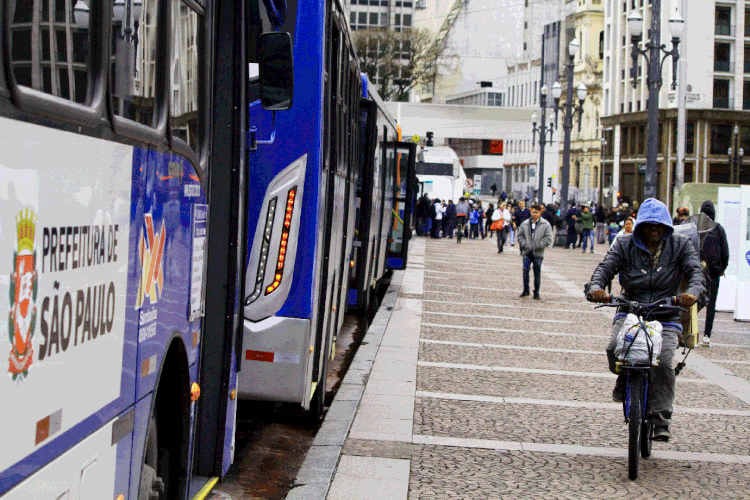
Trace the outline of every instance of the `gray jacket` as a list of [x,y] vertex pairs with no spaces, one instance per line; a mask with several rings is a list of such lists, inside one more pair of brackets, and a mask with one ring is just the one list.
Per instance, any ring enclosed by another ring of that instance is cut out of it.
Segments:
[[532,220],[528,219],[524,221],[519,228],[517,238],[521,255],[524,255],[531,251],[535,257],[543,257],[545,248],[551,245],[553,240],[553,235],[551,226],[548,221],[540,217],[536,224],[536,226],[532,239],[531,224]]
[[460,202],[456,204],[456,214],[457,216],[461,215],[465,216],[465,218],[467,221],[470,213],[470,209],[468,203],[465,201],[460,201]]

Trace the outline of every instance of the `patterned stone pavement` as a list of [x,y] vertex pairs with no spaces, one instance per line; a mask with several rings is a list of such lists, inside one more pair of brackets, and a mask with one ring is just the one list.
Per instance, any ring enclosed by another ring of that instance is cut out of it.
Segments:
[[[521,262],[516,247],[497,255],[494,240],[464,240],[460,246],[453,240],[421,240],[425,246],[420,294],[411,289],[399,298],[421,301],[419,326],[412,322],[404,328],[419,328],[415,391],[397,395],[409,408],[401,412],[407,433],[351,433],[342,446],[342,455],[409,462],[408,499],[608,499],[612,498],[725,499],[750,498],[750,397],[717,379],[712,369],[737,377],[737,385],[750,383],[750,325],[733,322],[729,313],[718,313],[710,348],[700,347],[693,352],[677,381],[671,443],[654,443],[654,457],[641,461],[641,475],[635,482],[627,479],[627,431],[620,406],[610,399],[615,377],[608,372],[603,349],[608,337],[611,314],[596,310],[583,299],[582,288],[606,249],[599,244],[594,254],[556,248],[547,250],[543,266],[542,300],[521,299]],[[380,498],[377,493],[359,493],[351,498]]]

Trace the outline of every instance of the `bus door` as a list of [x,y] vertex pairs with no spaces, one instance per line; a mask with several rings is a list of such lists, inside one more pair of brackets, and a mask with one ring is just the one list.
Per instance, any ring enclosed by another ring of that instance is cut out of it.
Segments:
[[396,142],[394,144],[396,155],[396,165],[395,193],[393,211],[393,224],[391,228],[389,242],[387,267],[391,269],[405,269],[407,264],[408,246],[412,233],[412,218],[417,187],[417,180],[415,172],[416,143]]

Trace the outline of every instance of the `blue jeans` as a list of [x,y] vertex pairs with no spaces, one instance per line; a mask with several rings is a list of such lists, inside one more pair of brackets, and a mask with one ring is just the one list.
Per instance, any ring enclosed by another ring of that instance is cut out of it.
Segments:
[[543,257],[537,257],[532,254],[523,256],[523,293],[529,293],[530,269],[533,263],[534,277],[534,293],[536,296],[539,292],[541,284],[541,269]]
[[584,251],[586,250],[587,246],[587,241],[590,241],[590,247],[593,252],[595,237],[595,232],[592,228],[591,230],[584,230],[583,235],[583,242],[582,247]]

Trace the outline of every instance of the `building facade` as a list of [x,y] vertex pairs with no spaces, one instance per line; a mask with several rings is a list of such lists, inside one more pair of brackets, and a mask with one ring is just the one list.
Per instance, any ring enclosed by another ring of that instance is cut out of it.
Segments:
[[[560,40],[559,82],[562,87],[561,108],[565,106],[568,81],[568,66],[569,62],[568,45],[574,38],[578,41],[580,48],[574,59],[573,97],[578,105],[575,89],[582,83],[587,87],[587,94],[583,107],[580,131],[578,125],[578,115],[574,119],[571,134],[569,182],[568,189],[569,199],[579,203],[601,203],[603,197],[605,203],[609,202],[607,196],[610,192],[611,178],[607,176],[606,169],[602,173],[602,142],[603,132],[600,122],[600,108],[602,101],[602,81],[604,57],[603,44],[604,34],[603,30],[604,10],[601,0],[571,0],[566,2],[567,19],[561,26],[563,30]],[[563,131],[563,112],[557,114],[561,142]],[[562,178],[562,147],[559,173],[556,181],[560,184]]]
[[[750,109],[750,3],[695,0],[685,0],[680,6],[686,25],[679,47],[681,72],[686,75],[685,81],[679,83],[677,91],[672,91],[672,60],[668,58],[663,67],[663,83],[659,96],[659,142],[657,164],[657,197],[670,205],[676,178],[678,132],[677,128],[678,100],[684,99],[687,117],[685,129],[684,182],[719,183],[726,184],[738,178],[741,184],[750,183],[750,166],[740,166],[732,177],[734,165],[728,155],[728,149],[740,147],[750,153],[750,117],[745,110]],[[605,0],[605,57],[603,113],[602,123],[611,130],[607,132],[608,146],[605,152],[605,163],[612,173],[616,188],[624,200],[643,200],[646,149],[648,90],[646,86],[647,73],[643,57],[638,61],[637,82],[634,89],[630,78],[631,58],[631,43],[627,28],[627,17],[634,7],[644,18],[644,34],[647,38],[652,6],[639,0],[635,5]],[[668,1],[662,10],[662,43],[671,49],[670,34],[667,25],[671,10]]]

